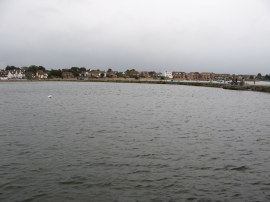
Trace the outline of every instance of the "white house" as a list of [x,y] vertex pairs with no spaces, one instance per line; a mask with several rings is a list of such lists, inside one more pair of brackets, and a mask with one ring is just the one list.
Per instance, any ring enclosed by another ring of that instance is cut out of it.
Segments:
[[88,71],[87,69],[84,73],[83,71],[83,75],[84,77],[88,77],[92,74],[90,72],[91,70],[90,68]]
[[14,79],[15,77],[15,71],[11,70],[9,71],[8,72],[8,76],[7,74],[8,79]]
[[9,70],[7,75],[8,79],[24,79],[25,78],[25,74],[23,70]]
[[25,72],[22,70],[17,70],[17,78],[20,79],[24,79],[25,77]]
[[42,70],[38,70],[36,73],[36,78],[43,79],[47,79],[48,78],[48,74]]
[[173,77],[172,72],[164,71],[166,72],[163,72],[162,76],[164,76],[166,78],[172,79]]

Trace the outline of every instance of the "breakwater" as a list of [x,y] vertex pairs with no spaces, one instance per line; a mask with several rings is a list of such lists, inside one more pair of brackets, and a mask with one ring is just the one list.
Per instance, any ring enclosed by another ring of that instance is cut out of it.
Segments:
[[270,93],[270,86],[259,86],[247,85],[243,86],[233,85],[225,85],[224,84],[223,89],[236,90],[246,90],[251,91],[266,92]]
[[212,87],[221,88],[225,85],[228,85],[226,84],[220,83],[202,82],[194,82],[176,81],[156,80],[120,80],[113,79],[115,80],[99,79],[93,79],[89,80],[81,80],[84,82],[107,82],[124,83],[134,83],[151,84],[161,84],[178,85],[182,85],[197,86]]

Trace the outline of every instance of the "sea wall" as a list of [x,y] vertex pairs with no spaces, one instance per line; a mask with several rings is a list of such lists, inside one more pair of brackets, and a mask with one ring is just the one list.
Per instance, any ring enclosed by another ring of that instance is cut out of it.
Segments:
[[244,90],[253,91],[266,92],[270,93],[270,86],[265,86],[247,85],[243,86],[233,85],[225,85],[224,84],[223,89],[236,90]]

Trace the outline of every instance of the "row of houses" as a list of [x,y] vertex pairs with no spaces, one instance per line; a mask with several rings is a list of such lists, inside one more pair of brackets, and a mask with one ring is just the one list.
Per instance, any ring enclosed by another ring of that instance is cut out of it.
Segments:
[[214,80],[215,78],[215,74],[212,72],[200,72],[202,73],[196,72],[192,72],[188,73],[184,72],[172,72],[170,77],[168,78],[183,80],[198,80],[207,81]]
[[25,74],[24,70],[11,70],[7,71],[3,70],[0,70],[0,80],[4,80],[17,79],[25,79]]
[[141,73],[135,70],[132,70],[124,72],[120,72],[111,70],[105,71],[92,69],[92,70],[83,71],[79,76],[82,77],[100,78],[106,77],[113,78],[130,77],[134,77],[138,76],[138,78],[141,74]]
[[161,72],[149,71],[141,71],[141,72],[134,70],[129,70],[125,72],[111,71],[92,70],[88,70],[83,72],[79,75],[82,77],[93,77],[97,78],[108,77],[112,78],[123,77],[131,77],[136,78],[134,77],[147,78],[152,78],[154,79],[163,77],[164,79],[168,79],[189,80],[204,80],[206,81],[213,80],[218,77],[222,77],[224,80],[224,76],[225,77],[229,78],[231,76],[228,74],[217,75],[211,72],[201,72],[203,73],[195,72],[186,73],[184,72],[172,72],[166,71],[162,73]]
[[[134,70],[129,70],[125,72],[112,71],[112,70],[108,71],[94,70],[88,70],[84,72],[82,72],[80,76],[83,77],[91,77],[98,78],[107,77],[112,78],[127,77],[136,78],[134,77],[143,78],[155,79],[162,78],[166,79],[183,80],[199,80],[203,81],[220,80],[230,80],[235,77],[237,77],[235,75],[227,74],[216,74],[212,72],[188,72],[190,73],[182,72],[178,72],[174,71],[172,72],[166,71],[162,73],[161,72],[149,71],[142,71],[140,72],[133,69]],[[237,76],[246,79],[250,79],[254,75],[239,75]]]
[[163,76],[170,79],[183,80],[198,80],[202,81],[221,80],[230,80],[233,78],[243,79],[247,80],[252,79],[256,76],[254,75],[243,75],[225,74],[218,74],[211,72],[204,72],[198,73],[200,72],[190,72],[188,73],[184,72],[165,72],[164,71]]
[[[0,70],[0,80],[17,80],[26,79],[26,74],[24,70],[20,69],[16,70]],[[48,74],[42,70],[39,70],[35,73],[37,74],[32,74],[31,77],[32,78],[44,79],[48,78]]]
[[[256,76],[252,75],[242,75],[220,74],[216,74],[212,72],[188,72],[190,73],[182,72],[178,72],[174,71],[172,72],[166,71],[162,73],[153,71],[143,71],[139,72],[134,69],[128,70],[124,72],[113,71],[112,69],[105,71],[97,69],[91,69],[84,71],[80,72],[79,77],[85,79],[86,78],[102,78],[106,77],[111,78],[122,78],[120,77],[129,78],[139,78],[154,79],[158,79],[163,78],[163,79],[186,80],[198,80],[202,81],[221,80],[231,80],[234,78],[244,79],[248,80]],[[21,69],[17,70],[0,70],[0,80],[23,79],[29,78],[46,79],[48,78],[48,74],[43,70],[39,70],[34,74],[26,76],[25,71]],[[78,77],[73,74],[69,69],[65,69],[67,70],[62,70],[62,78],[65,79],[74,78]]]
[[211,72],[188,72],[190,73],[182,72],[175,72],[177,71],[171,72],[166,71],[162,73],[149,72],[149,74],[146,72],[142,72],[139,74],[145,76],[145,78],[152,78],[161,77],[161,76],[167,79],[182,80],[198,80],[202,81],[221,80],[231,80],[234,78],[248,80],[252,79],[256,77],[255,75],[244,75],[224,74],[218,74]]

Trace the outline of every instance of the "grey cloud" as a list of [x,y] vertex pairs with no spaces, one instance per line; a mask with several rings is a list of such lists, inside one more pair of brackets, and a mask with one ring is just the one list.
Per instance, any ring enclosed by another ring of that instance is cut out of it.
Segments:
[[67,0],[12,0],[8,1],[2,0],[0,4],[0,65],[14,64],[19,66],[34,64],[44,65],[48,68],[65,67],[76,65],[80,66],[105,68],[114,67],[120,70],[132,66],[140,70],[147,69],[153,69],[157,71],[168,70],[191,71],[205,71],[243,73],[269,73],[270,60],[269,56],[270,48],[270,24],[269,3],[265,0],[188,0],[150,0],[146,1],[140,0],[92,0],[88,1],[84,0],[77,1]]

